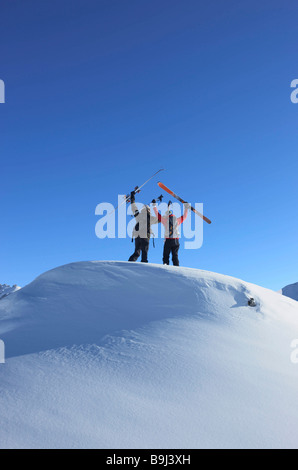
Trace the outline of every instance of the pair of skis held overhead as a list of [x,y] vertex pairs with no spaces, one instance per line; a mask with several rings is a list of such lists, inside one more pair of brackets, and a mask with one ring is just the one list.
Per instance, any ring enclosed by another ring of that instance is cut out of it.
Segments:
[[[182,203],[187,205],[187,201],[184,200],[176,194],[161,182],[157,182],[158,186],[165,191]],[[164,170],[165,169],[160,169],[156,172],[147,180],[140,186],[136,186],[133,190],[137,193],[139,193],[141,189],[142,188],[156,175],[160,172]],[[191,206],[190,208],[193,212],[199,216],[206,222],[210,225],[211,223],[210,219],[209,219],[198,211],[193,207]],[[130,201],[130,195],[129,195],[124,198],[124,200],[113,210],[116,210],[123,204]]]

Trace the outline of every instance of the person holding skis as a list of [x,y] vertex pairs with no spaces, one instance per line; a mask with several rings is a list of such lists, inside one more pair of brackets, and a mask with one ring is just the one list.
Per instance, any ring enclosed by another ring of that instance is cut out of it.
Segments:
[[135,203],[135,197],[136,191],[132,191],[130,197],[131,207],[133,214],[136,219],[136,224],[132,234],[132,238],[135,239],[135,251],[130,257],[128,261],[136,262],[141,253],[141,262],[148,263],[148,255],[150,238],[152,233],[151,225],[158,223],[158,218],[151,215],[150,207],[145,204],[140,213]]
[[172,210],[169,209],[171,202],[169,202],[167,211],[164,216],[161,216],[156,207],[156,200],[152,200],[153,208],[154,212],[157,217],[159,222],[163,224],[165,228],[165,239],[163,253],[163,264],[169,265],[170,254],[172,254],[172,261],[174,266],[179,266],[178,252],[180,247],[179,238],[180,236],[178,227],[183,223],[187,216],[189,204],[185,203],[184,206],[184,214],[178,218],[174,215]]

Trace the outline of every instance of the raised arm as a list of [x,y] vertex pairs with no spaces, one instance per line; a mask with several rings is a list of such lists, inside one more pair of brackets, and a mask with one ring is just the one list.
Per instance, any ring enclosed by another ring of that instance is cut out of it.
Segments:
[[165,218],[162,216],[161,215],[158,211],[156,207],[157,206],[153,206],[153,209],[155,214],[158,219],[158,222],[161,222],[164,226],[167,223]]
[[130,199],[131,205],[131,209],[135,217],[136,216],[139,214],[139,211],[135,202],[135,191],[132,191],[131,194]]
[[188,212],[188,208],[189,206],[185,204],[184,207],[184,211],[183,215],[178,218],[177,219],[177,224],[179,225],[183,223],[187,216]]

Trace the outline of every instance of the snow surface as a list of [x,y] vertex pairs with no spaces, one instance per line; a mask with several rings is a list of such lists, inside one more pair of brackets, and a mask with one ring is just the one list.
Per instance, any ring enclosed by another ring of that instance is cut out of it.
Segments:
[[5,297],[16,291],[20,289],[20,287],[16,285],[10,286],[6,284],[0,284],[0,300]]
[[297,301],[298,301],[298,282],[293,284],[288,285],[281,289],[280,293]]
[[[136,448],[298,448],[298,365],[291,362],[291,343],[298,335],[298,305],[296,301],[264,288],[227,276],[194,269],[138,263],[94,261],[69,264],[47,272],[27,286],[0,301],[0,338],[5,341],[6,364],[0,364],[0,448],[107,448],[111,449]],[[250,296],[257,300],[257,307],[247,307],[247,300]]]

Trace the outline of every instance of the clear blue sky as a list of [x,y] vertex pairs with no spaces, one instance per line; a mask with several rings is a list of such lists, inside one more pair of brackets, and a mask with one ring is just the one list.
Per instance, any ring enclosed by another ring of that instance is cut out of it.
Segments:
[[[204,243],[200,250],[180,250],[180,264],[227,274],[273,289],[298,281],[297,263],[298,251],[297,189],[298,105],[290,102],[291,80],[298,78],[297,55],[298,28],[297,23],[298,6],[296,1],[256,0],[244,1],[158,0],[79,0],[17,0],[0,3],[0,77],[6,84],[6,104],[0,104],[0,160],[1,182],[0,283],[24,285],[46,270],[74,261],[112,259],[126,261],[134,248],[129,240],[98,240],[94,230],[98,218],[94,212],[97,204],[104,201],[116,203],[118,193],[125,193],[144,180],[160,167],[166,168],[161,180],[191,202],[203,202],[206,214],[212,221],[212,225],[204,224]],[[155,180],[146,186],[140,200],[147,202],[160,193]],[[150,262],[161,262],[162,240],[158,240],[155,248],[150,247]]]

